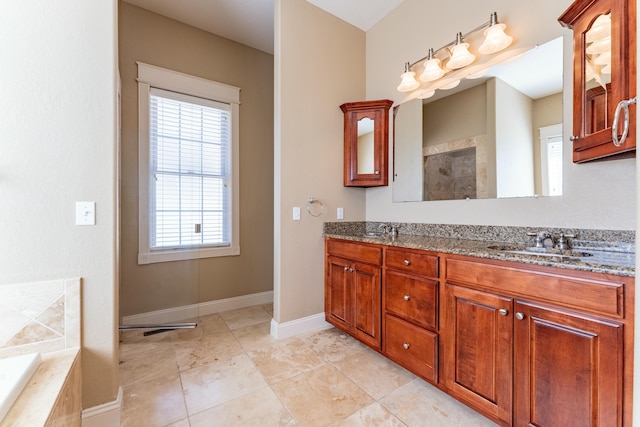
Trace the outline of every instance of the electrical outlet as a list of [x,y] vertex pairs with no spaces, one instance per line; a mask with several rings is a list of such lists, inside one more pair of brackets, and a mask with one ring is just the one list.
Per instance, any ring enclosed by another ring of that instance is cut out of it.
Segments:
[[344,209],[342,207],[338,207],[337,210],[337,219],[340,220],[344,219]]

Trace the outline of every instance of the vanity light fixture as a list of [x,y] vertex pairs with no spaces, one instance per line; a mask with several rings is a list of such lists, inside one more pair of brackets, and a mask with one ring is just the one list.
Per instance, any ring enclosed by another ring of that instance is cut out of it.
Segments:
[[458,32],[456,36],[456,40],[455,44],[451,49],[451,57],[447,63],[446,62],[446,67],[450,69],[457,69],[462,68],[470,64],[475,61],[476,57],[468,51],[469,44],[462,42],[462,33]]
[[460,84],[460,80],[458,79],[446,85],[440,87],[440,89],[447,90],[452,89],[456,87]]
[[496,53],[506,48],[511,44],[513,39],[503,32],[507,25],[503,23],[498,23],[497,16],[497,12],[491,14],[489,27],[484,31],[485,39],[481,46],[479,47],[478,51],[483,54],[491,54]]
[[410,64],[407,62],[405,65],[405,72],[401,75],[401,79],[402,79],[400,84],[397,88],[398,91],[403,92],[409,92],[414,90],[418,88],[420,84],[415,78],[415,72],[410,71]]
[[[475,62],[477,57],[469,51],[469,43],[462,41],[468,38],[472,43],[484,35],[484,40],[477,51],[482,55],[492,55],[505,49],[512,44],[513,38],[505,33],[506,24],[498,22],[497,13],[493,12],[490,16],[490,20],[466,34],[458,32],[455,40],[436,50],[430,48],[426,56],[412,63],[406,62],[404,72],[401,76],[401,83],[396,89],[401,92],[410,92],[420,88],[422,84],[415,79],[415,72],[411,70],[419,64],[423,64],[424,69],[420,76],[420,80],[425,83],[433,82],[448,74],[453,73]],[[478,68],[488,60],[482,57],[478,63]],[[426,94],[430,89],[430,85],[422,85]],[[472,76],[480,77],[479,72],[473,72]],[[446,86],[453,86],[453,82]],[[488,71],[489,66],[484,68]]]
[[421,80],[427,82],[436,80],[443,76],[445,72],[440,65],[441,60],[435,57],[433,48],[430,48],[428,53],[427,60],[424,65],[424,70],[420,77]]

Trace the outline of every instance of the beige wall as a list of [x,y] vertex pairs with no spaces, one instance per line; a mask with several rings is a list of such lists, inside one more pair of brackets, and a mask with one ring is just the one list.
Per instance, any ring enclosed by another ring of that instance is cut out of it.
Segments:
[[[273,56],[172,20],[121,1],[119,27],[120,44],[119,49],[122,84],[122,191],[121,316],[131,315],[150,311],[273,290]],[[136,60],[142,62],[236,86],[241,88],[240,126],[240,256],[137,265],[138,243],[138,173]]]
[[[345,220],[364,220],[364,189],[343,187],[343,115],[339,107],[343,102],[365,100],[365,33],[302,0],[276,0],[275,45],[275,232],[274,288],[276,292],[274,318],[280,323],[323,312],[323,257],[322,222],[336,219],[336,207],[344,207]],[[304,210],[308,197],[317,197],[323,204],[326,212],[318,217],[312,217]],[[292,221],[292,208],[296,206],[302,207],[301,221]]]
[[[366,194],[366,220],[387,221],[563,227],[561,226],[604,229],[636,229],[635,159],[599,162],[579,165],[572,164],[569,139],[572,114],[572,55],[565,53],[564,58],[565,75],[563,113],[564,118],[565,162],[564,196],[555,198],[521,198],[515,199],[404,203],[392,203],[391,188],[367,189]],[[486,3],[469,0],[462,2],[426,2],[422,0],[405,0],[401,5],[367,32],[367,59],[366,74],[368,99],[385,98],[401,101],[404,96],[395,90],[405,61],[413,61],[424,56],[429,47],[437,48],[453,40],[456,31],[468,31],[488,20],[491,11],[497,11],[499,19],[508,24],[507,32],[515,38],[514,46],[532,46],[563,35],[565,52],[572,51],[572,32],[558,25],[557,17],[571,4],[571,0],[545,0],[534,2],[523,0],[496,0],[488,10]]]
[[[59,2],[28,1],[3,2],[0,17],[0,50],[2,54],[0,101],[0,199],[2,204],[0,226],[0,284],[16,283],[82,277],[82,347],[83,408],[90,407],[115,400],[118,388],[116,246],[116,152],[117,14],[115,1],[66,0],[63,8]],[[75,226],[75,201],[96,201],[96,226]]]

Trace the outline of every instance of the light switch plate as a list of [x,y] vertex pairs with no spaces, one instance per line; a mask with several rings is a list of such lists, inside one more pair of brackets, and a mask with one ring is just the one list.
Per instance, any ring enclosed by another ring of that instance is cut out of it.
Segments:
[[300,211],[300,207],[293,207],[293,220],[295,221],[299,221],[300,219],[300,215],[301,215]]
[[344,209],[342,207],[338,207],[337,210],[337,219],[340,220],[344,219]]
[[96,221],[95,212],[95,202],[76,202],[76,225],[95,225]]

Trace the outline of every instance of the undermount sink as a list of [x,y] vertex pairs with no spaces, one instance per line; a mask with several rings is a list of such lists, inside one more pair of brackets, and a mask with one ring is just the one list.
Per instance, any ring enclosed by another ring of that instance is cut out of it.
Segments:
[[495,246],[489,246],[488,249],[517,254],[552,257],[571,258],[580,258],[589,257],[593,255],[592,253],[571,249],[559,249],[547,247],[529,247],[522,245],[497,245]]
[[382,238],[385,236],[381,233],[371,232],[365,232],[364,234],[363,232],[363,237],[368,238]]

